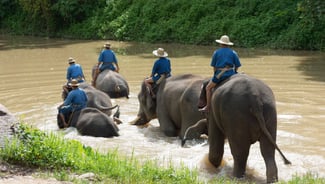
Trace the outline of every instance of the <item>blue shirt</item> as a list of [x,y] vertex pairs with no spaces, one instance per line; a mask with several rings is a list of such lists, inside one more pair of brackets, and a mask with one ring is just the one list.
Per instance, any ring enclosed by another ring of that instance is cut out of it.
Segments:
[[66,106],[71,106],[76,110],[80,110],[86,107],[88,99],[86,94],[82,89],[78,88],[76,88],[69,92],[67,98],[65,100],[63,105]]
[[[241,64],[238,56],[236,52],[233,50],[227,47],[228,48],[221,48],[215,51],[212,57],[211,63],[210,66],[217,68],[223,68],[227,67],[236,68],[241,66]],[[213,82],[217,83],[227,78],[236,73],[235,70],[236,69],[226,71],[221,77],[219,81],[219,79],[216,79],[216,76],[222,71],[217,69],[214,74],[213,81]]]
[[70,65],[67,69],[67,74],[66,78],[69,82],[70,81],[73,79],[80,79],[84,77],[82,67],[78,64],[70,64]]
[[112,64],[115,63],[117,64],[117,60],[115,54],[112,50],[108,49],[104,49],[100,54],[98,60],[98,62],[103,62],[101,67],[100,68],[101,72],[102,71],[105,69],[109,69],[114,71],[115,70],[115,66]]
[[156,81],[160,78],[162,74],[167,74],[167,77],[171,76],[170,75],[171,69],[170,60],[168,58],[164,57],[160,57],[159,59],[155,61],[152,71],[152,77],[153,81],[157,82]]

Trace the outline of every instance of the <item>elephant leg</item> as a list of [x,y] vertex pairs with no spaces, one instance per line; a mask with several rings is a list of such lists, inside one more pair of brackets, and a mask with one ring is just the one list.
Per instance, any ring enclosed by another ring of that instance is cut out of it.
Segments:
[[209,144],[209,160],[215,167],[219,167],[221,163],[223,156],[224,152],[224,148],[225,138],[224,134],[220,131],[215,122],[208,121],[209,129],[209,134],[208,138]]
[[266,165],[266,169],[267,183],[274,183],[278,181],[278,173],[276,164],[275,159],[275,148],[270,142],[265,135],[260,138],[260,150]]
[[164,132],[165,135],[169,137],[173,137],[178,136],[179,133],[174,123],[168,114],[166,108],[162,107],[158,107],[157,110],[157,114],[159,114],[158,119],[160,125],[160,129]]
[[179,132],[177,130],[174,124],[167,118],[161,118],[160,120],[159,118],[160,127],[162,131],[163,131],[165,135],[169,137],[173,137],[177,136]]
[[232,140],[233,139],[228,139],[231,151],[234,161],[233,175],[238,178],[243,178],[245,174],[248,156],[249,154],[250,144],[251,146],[250,142],[245,140],[246,139],[240,139],[238,136],[238,139]]

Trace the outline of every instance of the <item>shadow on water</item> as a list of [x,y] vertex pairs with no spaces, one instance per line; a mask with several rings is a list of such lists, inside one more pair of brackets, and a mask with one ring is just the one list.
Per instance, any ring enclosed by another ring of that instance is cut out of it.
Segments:
[[28,49],[49,48],[59,48],[64,46],[73,44],[82,43],[92,42],[91,40],[87,41],[88,40],[78,40],[58,39],[53,39],[45,37],[44,37],[21,36],[1,35],[0,35],[0,50],[22,49],[20,48]]
[[305,59],[301,60],[300,64],[295,68],[299,71],[302,71],[304,75],[308,76],[308,79],[311,80],[325,82],[325,73],[324,75],[325,67],[325,53],[321,53],[320,55],[318,52],[317,56],[312,56],[308,57]]

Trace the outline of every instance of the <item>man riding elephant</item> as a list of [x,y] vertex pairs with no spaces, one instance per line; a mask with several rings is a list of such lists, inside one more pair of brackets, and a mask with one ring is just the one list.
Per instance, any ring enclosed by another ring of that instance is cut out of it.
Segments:
[[75,79],[73,79],[69,85],[72,87],[72,91],[69,92],[67,97],[62,104],[58,107],[59,113],[59,117],[60,117],[62,122],[63,122],[64,127],[68,127],[70,122],[66,122],[66,118],[68,115],[77,111],[79,111],[86,107],[88,99],[86,94],[83,90],[78,87],[79,85],[78,81]]
[[85,81],[85,77],[81,66],[80,64],[77,64],[75,59],[71,57],[69,57],[68,60],[69,68],[68,66],[66,76],[67,82],[64,86],[63,84],[63,93],[62,98],[65,99],[67,95],[71,90],[71,86],[70,88],[69,83],[73,80],[71,79],[75,79],[80,83]]
[[99,54],[98,62],[95,74],[93,76],[92,86],[96,86],[96,81],[99,74],[101,72],[107,69],[118,73],[119,71],[119,67],[117,59],[115,54],[113,50],[111,50],[111,44],[108,42],[104,44],[104,50],[101,51],[100,56]]
[[155,97],[155,94],[152,89],[153,87],[153,85],[158,85],[160,81],[171,76],[171,67],[170,60],[171,59],[167,58],[168,54],[163,48],[158,48],[158,49],[153,51],[152,53],[160,59],[158,59],[156,60],[153,66],[152,71],[150,77],[146,78],[144,81],[148,89],[153,97]]
[[275,98],[271,89],[263,82],[255,78],[242,74],[237,74],[230,77],[225,81],[219,84],[212,95],[210,112],[207,115],[207,119],[200,121],[195,125],[188,128],[183,139],[182,144],[183,146],[187,138],[193,134],[203,134],[207,126],[208,132],[209,152],[208,157],[210,162],[217,168],[221,165],[224,149],[225,140],[227,139],[234,160],[233,175],[238,178],[242,178],[245,174],[247,161],[251,144],[259,141],[260,146],[260,150],[265,162],[266,170],[267,183],[273,183],[278,181],[278,172],[275,160],[275,149],[278,150],[286,165],[291,163],[284,155],[276,144],[277,126],[277,116]]
[[[234,44],[230,41],[228,36],[227,35],[223,35],[220,39],[221,40],[216,40],[220,45],[221,48],[215,51],[212,58],[211,64],[210,64],[213,68],[214,74],[210,81],[209,82],[206,87],[202,88],[202,92],[200,93],[206,93],[200,95],[200,101],[198,105],[199,111],[204,112],[209,112],[210,108],[210,104],[212,92],[213,87],[214,88],[223,81],[230,77],[231,76],[237,73],[237,69],[241,66],[237,53],[233,50],[228,47]],[[204,98],[201,97],[206,97],[206,104]]]

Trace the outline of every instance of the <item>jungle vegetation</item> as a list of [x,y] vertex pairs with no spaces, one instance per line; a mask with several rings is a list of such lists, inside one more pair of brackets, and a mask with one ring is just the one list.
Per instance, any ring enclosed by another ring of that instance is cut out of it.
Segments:
[[213,44],[221,35],[228,34],[238,47],[262,47],[282,49],[325,50],[325,37],[324,33],[325,23],[325,0],[231,0],[140,0],[18,0],[1,0],[0,5],[0,26],[1,32],[19,35],[26,35],[82,39],[105,39],[147,42],[196,44],[205,45]]

